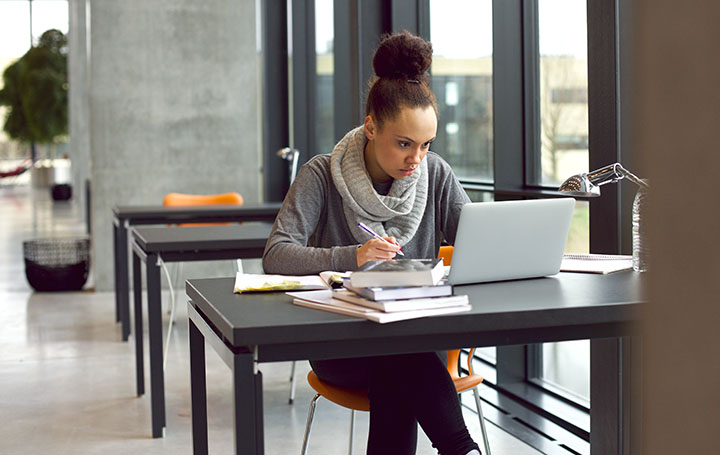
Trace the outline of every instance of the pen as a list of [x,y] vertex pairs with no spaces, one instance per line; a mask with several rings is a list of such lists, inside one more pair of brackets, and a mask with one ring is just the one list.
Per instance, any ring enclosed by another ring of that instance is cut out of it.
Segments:
[[[389,244],[393,244],[387,240],[376,233],[368,227],[361,222],[360,223],[359,221],[358,226],[359,227],[365,231],[373,237],[384,241]],[[402,251],[398,250],[398,254],[404,256],[404,254]]]

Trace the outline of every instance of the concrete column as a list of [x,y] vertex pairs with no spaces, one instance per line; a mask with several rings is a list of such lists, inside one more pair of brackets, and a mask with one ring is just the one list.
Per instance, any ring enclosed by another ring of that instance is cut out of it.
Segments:
[[[259,202],[259,192],[257,62],[255,1],[215,0],[90,0],[89,133],[90,144],[93,248],[96,290],[113,289],[112,269],[111,208],[117,205],[160,204],[165,194],[172,191],[201,194],[239,191],[247,202]],[[223,265],[214,275],[232,275],[230,265]]]

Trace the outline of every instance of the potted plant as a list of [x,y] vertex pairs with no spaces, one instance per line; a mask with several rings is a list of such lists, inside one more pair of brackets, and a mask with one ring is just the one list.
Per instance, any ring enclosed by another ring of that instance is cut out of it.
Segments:
[[[67,37],[57,29],[52,29],[43,33],[37,45],[32,47],[18,60],[6,68],[3,74],[4,87],[0,91],[0,105],[9,106],[3,129],[11,138],[30,145],[30,152],[33,163],[37,160],[36,144],[53,144],[68,134],[68,90],[67,67]],[[47,171],[52,173],[52,167]]]

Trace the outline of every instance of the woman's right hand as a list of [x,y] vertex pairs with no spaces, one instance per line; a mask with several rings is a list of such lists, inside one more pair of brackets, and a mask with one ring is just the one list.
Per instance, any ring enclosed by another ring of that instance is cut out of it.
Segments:
[[378,239],[373,238],[358,248],[356,255],[358,266],[361,266],[367,262],[373,260],[389,260],[394,258],[400,249],[400,245],[396,241],[394,237],[384,237],[388,242]]

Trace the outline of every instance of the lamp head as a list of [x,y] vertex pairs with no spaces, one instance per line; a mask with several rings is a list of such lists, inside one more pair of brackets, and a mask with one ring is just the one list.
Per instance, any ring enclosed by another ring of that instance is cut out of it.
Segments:
[[614,183],[626,177],[635,183],[642,186],[647,186],[631,173],[625,169],[618,163],[614,163],[588,173],[577,174],[569,178],[559,187],[559,191],[568,193],[571,195],[583,197],[595,197],[600,195],[600,186],[609,183]]
[[600,196],[600,188],[589,180],[587,172],[581,174],[577,174],[570,177],[563,182],[559,188],[560,192],[568,193],[568,195],[586,197],[595,197]]

